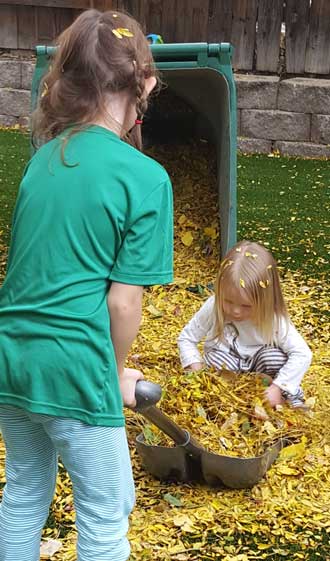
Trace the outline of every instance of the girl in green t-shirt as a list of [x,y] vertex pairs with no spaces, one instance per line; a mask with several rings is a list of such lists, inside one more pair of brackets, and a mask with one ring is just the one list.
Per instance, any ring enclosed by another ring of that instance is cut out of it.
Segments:
[[157,83],[156,72],[148,42],[136,21],[121,12],[86,10],[59,36],[57,51],[48,74],[44,77],[42,94],[33,121],[33,138],[36,145],[43,143],[27,166],[20,188],[13,219],[12,236],[6,278],[0,290],[0,425],[6,448],[6,483],[0,508],[0,559],[8,561],[38,561],[41,534],[55,489],[58,454],[72,479],[78,535],[78,561],[125,561],[130,553],[127,539],[128,518],[134,503],[134,487],[124,424],[123,405],[134,406],[135,383],[144,376],[140,371],[124,367],[126,357],[140,326],[143,287],[172,281],[173,226],[171,185],[166,171],[155,161],[142,154],[140,125],[147,106],[147,98]]

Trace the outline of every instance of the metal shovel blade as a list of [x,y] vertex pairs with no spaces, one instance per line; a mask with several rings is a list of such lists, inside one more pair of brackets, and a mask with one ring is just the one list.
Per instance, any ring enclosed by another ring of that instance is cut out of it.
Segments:
[[[140,413],[174,441],[177,446],[173,447],[155,446],[146,444],[142,434],[137,437],[136,442],[138,452],[141,457],[146,468],[151,474],[160,479],[172,479],[183,482],[192,481],[204,482],[213,486],[221,484],[231,488],[248,488],[260,481],[274,461],[285,444],[284,440],[280,439],[266,450],[261,456],[243,458],[216,454],[208,451],[185,430],[180,427],[159,409],[154,405],[149,405],[154,401],[150,399],[147,407],[135,408]],[[140,386],[140,390],[147,389]],[[144,401],[142,396],[140,402]]]
[[201,468],[205,482],[212,486],[223,484],[227,487],[232,488],[251,488],[263,478],[265,474],[277,457],[279,453],[285,444],[283,439],[279,439],[260,456],[244,458],[215,454],[207,451],[202,454],[201,459]]

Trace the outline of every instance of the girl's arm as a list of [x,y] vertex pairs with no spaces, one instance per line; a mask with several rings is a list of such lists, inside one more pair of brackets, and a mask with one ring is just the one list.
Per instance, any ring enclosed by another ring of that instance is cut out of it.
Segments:
[[143,374],[139,371],[134,369],[125,368],[125,360],[133,342],[138,332],[141,321],[142,313],[143,286],[129,285],[116,282],[112,282],[107,298],[108,308],[110,316],[111,336],[116,358],[120,384],[124,405],[131,407],[135,407],[135,387],[137,380],[143,378]]
[[211,296],[204,304],[184,328],[181,332],[178,338],[179,353],[182,366],[184,369],[198,370],[204,367],[204,361],[198,349],[197,344],[212,331],[213,322],[213,318],[214,296]]
[[303,378],[311,363],[312,357],[312,353],[302,336],[297,331],[290,321],[287,333],[283,326],[282,338],[280,333],[279,346],[288,357],[287,361],[279,371],[274,381],[275,384],[283,390],[291,393],[295,393],[299,387]]

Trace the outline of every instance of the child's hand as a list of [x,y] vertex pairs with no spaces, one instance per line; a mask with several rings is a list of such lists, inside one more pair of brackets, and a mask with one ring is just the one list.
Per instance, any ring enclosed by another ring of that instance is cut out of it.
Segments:
[[192,363],[192,364],[186,367],[185,368],[186,371],[197,371],[203,369],[205,366],[205,364],[201,362],[195,362],[197,363]]
[[283,401],[281,389],[275,384],[273,382],[265,391],[265,395],[269,402],[272,407],[276,407],[278,405],[282,404]]
[[120,388],[124,405],[125,406],[133,409],[136,405],[135,394],[135,389],[137,381],[143,379],[143,375],[141,371],[135,369],[129,368],[124,368],[119,377]]

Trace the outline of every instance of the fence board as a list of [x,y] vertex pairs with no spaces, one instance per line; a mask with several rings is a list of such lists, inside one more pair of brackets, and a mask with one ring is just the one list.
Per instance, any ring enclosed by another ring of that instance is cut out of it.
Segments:
[[147,32],[152,32],[161,34],[163,38],[164,42],[174,42],[177,40],[176,35],[176,31],[175,24],[177,17],[176,4],[177,4],[176,0],[166,0],[166,9],[163,9],[162,16],[162,23],[161,28],[157,29],[150,27]]
[[281,28],[283,13],[283,0],[259,0],[258,22],[257,41],[257,52],[256,69],[259,71],[267,71],[276,72],[278,68],[281,32]]
[[47,7],[38,7],[36,15],[36,34],[37,44],[52,44],[53,40],[56,35],[55,21],[53,15],[54,17],[54,9]]
[[[32,49],[38,43],[51,44],[56,36],[76,18],[83,10],[93,7],[101,10],[114,9],[125,10],[136,18],[147,32],[161,34],[166,42],[183,42],[204,41],[215,42],[228,41],[235,46],[233,65],[235,69],[274,72],[278,71],[283,10],[285,4],[286,42],[286,70],[288,74],[303,74],[304,72],[322,75],[330,73],[330,0],[75,0],[0,0],[0,48],[15,49]],[[254,67],[254,54],[256,50],[256,63]]]
[[19,49],[34,49],[37,40],[36,33],[36,8],[32,7],[24,6],[17,6],[17,30],[18,36],[17,45]]
[[77,16],[78,15],[76,10],[70,9],[57,9],[54,14],[54,23],[56,36],[58,36],[64,29],[70,25]]
[[149,0],[148,5],[148,11],[146,15],[146,31],[149,33],[164,34],[163,25],[163,12],[167,10],[163,10],[163,4],[162,0]]
[[17,19],[16,6],[0,6],[0,19],[1,23],[0,28],[0,47],[5,48],[10,48],[17,49]]
[[90,7],[89,5],[89,7],[97,9],[101,11],[111,10],[115,9],[114,10],[118,9],[116,0],[89,0]]
[[233,16],[231,38],[231,42],[235,49],[233,59],[233,64],[234,68],[238,68],[244,70],[251,70],[253,67],[253,61],[255,44],[256,24],[258,0],[233,0],[232,8],[233,12]]
[[209,0],[209,12],[208,29],[207,40],[210,42],[231,42],[232,22],[232,0]]
[[208,14],[208,1],[200,2],[200,0],[177,0],[176,7],[176,16],[173,22],[174,30],[175,42],[194,42],[206,41],[207,36]]
[[48,7],[53,8],[66,8],[87,9],[91,7],[93,0],[0,0],[0,5],[8,5],[13,6],[17,5],[22,6]]
[[286,32],[285,34],[286,56],[286,69],[287,73],[304,73],[305,67],[305,60],[308,32],[310,0],[286,0],[285,17]]
[[305,72],[321,74],[328,74],[330,71],[330,5],[329,0],[313,0],[311,5],[310,24],[309,35],[307,45],[305,64]]

